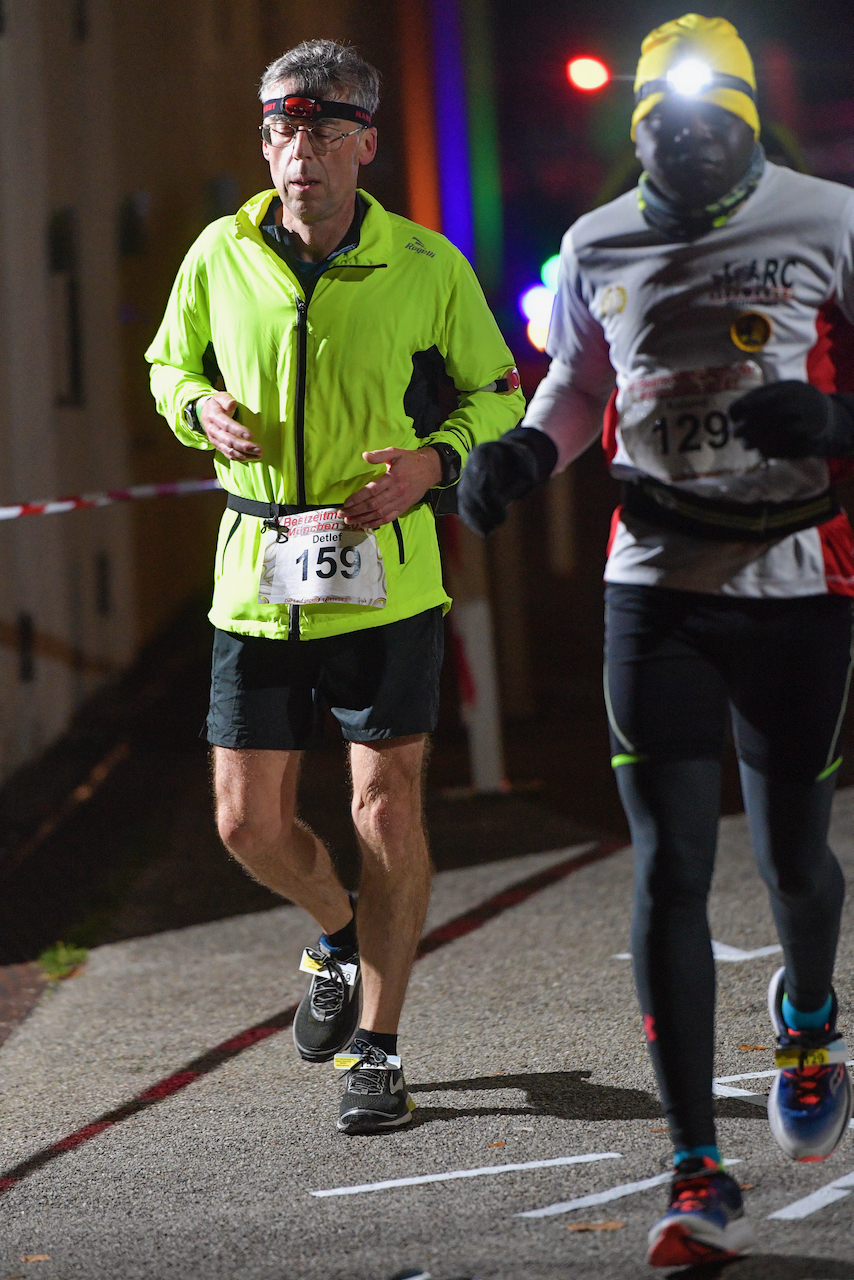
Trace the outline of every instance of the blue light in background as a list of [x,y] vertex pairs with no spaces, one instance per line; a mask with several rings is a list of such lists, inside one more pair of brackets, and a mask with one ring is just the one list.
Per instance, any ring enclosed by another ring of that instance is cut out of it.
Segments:
[[475,249],[469,152],[462,27],[458,0],[432,0],[434,71],[438,153],[441,192],[442,232],[473,262]]

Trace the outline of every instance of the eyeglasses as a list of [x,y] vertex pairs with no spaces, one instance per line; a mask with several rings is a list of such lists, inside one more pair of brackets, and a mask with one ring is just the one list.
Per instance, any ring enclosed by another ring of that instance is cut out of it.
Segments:
[[311,144],[315,154],[320,155],[336,151],[343,145],[344,139],[361,132],[364,126],[343,133],[332,125],[322,122],[312,125],[295,125],[283,119],[263,124],[261,130],[264,141],[274,148],[283,149],[292,145],[301,130],[310,136]]

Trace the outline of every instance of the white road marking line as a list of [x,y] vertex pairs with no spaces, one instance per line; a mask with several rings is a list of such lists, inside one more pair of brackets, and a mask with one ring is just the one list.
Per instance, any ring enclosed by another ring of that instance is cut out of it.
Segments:
[[[712,945],[713,955],[716,960],[722,962],[742,962],[779,953],[783,950],[779,943],[752,950],[744,950],[713,940]],[[631,953],[617,953],[612,958],[627,960],[631,959]]]
[[800,1199],[769,1215],[769,1219],[784,1220],[795,1220],[807,1217],[830,1204],[849,1195],[854,1187],[854,1172],[833,1181],[807,1196]]
[[[672,1170],[654,1177],[631,1183],[623,1184],[604,1191],[547,1206],[515,1215],[524,1218],[539,1218],[552,1216],[583,1208],[599,1205],[653,1188],[671,1180]],[[740,1163],[740,1160],[725,1160],[725,1165],[730,1166]]]
[[714,1096],[737,1098],[743,1101],[764,1107],[767,1105],[767,1095],[763,1093],[754,1093],[713,1081],[712,1092]]
[[740,1080],[764,1078],[769,1078],[776,1075],[777,1068],[773,1069],[715,1078],[713,1084],[724,1084]]
[[551,1159],[491,1166],[382,1181],[310,1192],[313,1197],[325,1197],[357,1194],[395,1188],[499,1174],[508,1172],[587,1163],[603,1160],[622,1158],[621,1153],[607,1152],[555,1158]]
[[778,944],[774,944],[751,950],[745,950],[731,946],[727,944],[713,941],[712,946],[714,958],[719,961],[732,962],[741,962],[756,958],[759,958],[781,953],[783,948]]
[[541,1218],[565,1213],[577,1209],[603,1204],[663,1184],[671,1179],[671,1173],[668,1172],[645,1180],[620,1185],[603,1192],[591,1194],[564,1202],[555,1203],[542,1208],[521,1213],[514,1215],[523,1218]]

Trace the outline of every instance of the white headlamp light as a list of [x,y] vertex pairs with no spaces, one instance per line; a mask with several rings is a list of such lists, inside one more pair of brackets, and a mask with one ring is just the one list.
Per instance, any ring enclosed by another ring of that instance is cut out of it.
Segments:
[[710,85],[714,78],[714,73],[711,67],[700,59],[694,58],[688,58],[673,66],[667,73],[666,79],[671,89],[682,96],[693,97],[699,95]]

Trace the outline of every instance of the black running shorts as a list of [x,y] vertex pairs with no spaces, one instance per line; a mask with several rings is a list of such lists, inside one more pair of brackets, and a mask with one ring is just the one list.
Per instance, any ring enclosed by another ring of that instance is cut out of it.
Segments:
[[206,728],[210,744],[237,749],[302,750],[320,746],[325,708],[329,706],[348,742],[368,743],[433,732],[437,722],[444,639],[441,605],[407,619],[368,629],[305,641],[244,636],[216,629],[214,638],[210,705]]

